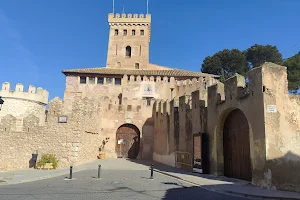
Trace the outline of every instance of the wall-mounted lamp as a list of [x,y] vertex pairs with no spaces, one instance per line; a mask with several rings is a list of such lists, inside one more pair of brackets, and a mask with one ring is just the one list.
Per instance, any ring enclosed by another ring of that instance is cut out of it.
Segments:
[[0,112],[2,107],[2,106],[4,102],[4,101],[0,95]]

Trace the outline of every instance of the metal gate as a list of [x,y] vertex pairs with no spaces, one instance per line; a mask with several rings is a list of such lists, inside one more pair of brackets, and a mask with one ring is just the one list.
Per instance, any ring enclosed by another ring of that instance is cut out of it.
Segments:
[[137,158],[137,157],[139,153],[140,139],[140,135],[139,131],[137,127],[131,124],[124,124],[126,125],[122,125],[117,131],[116,136],[116,152],[118,157],[121,158],[133,158],[133,159]]
[[251,161],[250,156],[249,126],[248,122],[245,116],[241,110],[237,109],[229,114],[225,121],[223,131],[223,135],[224,169],[224,175],[229,177],[241,179],[251,181],[252,177]]

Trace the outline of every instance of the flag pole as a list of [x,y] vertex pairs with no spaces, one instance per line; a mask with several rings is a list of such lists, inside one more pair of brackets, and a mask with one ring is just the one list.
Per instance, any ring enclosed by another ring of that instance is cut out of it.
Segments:
[[147,0],[147,15],[149,12],[149,0]]
[[113,15],[114,13],[114,0],[112,0],[113,6]]

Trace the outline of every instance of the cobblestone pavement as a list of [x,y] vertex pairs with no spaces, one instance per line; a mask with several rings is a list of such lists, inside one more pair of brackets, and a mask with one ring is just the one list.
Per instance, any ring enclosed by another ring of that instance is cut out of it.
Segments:
[[174,178],[157,173],[154,173],[154,180],[149,179],[150,174],[149,170],[113,170],[103,169],[101,172],[101,179],[97,179],[97,170],[87,170],[79,172],[73,174],[73,179],[69,180],[66,176],[62,176],[49,179],[26,183],[11,185],[6,185],[0,186],[0,200],[34,200],[38,199],[45,200],[72,200],[101,200],[115,200],[119,199],[126,200],[134,200],[163,199],[171,200],[182,199],[186,200],[190,199],[213,200],[224,200],[228,199],[233,200],[243,199],[245,200],[248,198],[234,197],[212,192],[203,189],[178,180]]

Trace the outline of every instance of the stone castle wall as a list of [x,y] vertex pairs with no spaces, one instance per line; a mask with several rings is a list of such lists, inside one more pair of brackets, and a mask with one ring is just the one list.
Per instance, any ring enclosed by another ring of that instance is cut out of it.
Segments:
[[[49,93],[45,90],[41,88],[37,88],[31,85],[29,86],[27,91],[25,93],[23,84],[19,83],[15,86],[15,90],[12,90],[11,86],[9,82],[2,83],[2,90],[0,90],[0,95],[4,101],[4,103],[0,112],[0,118],[10,114],[18,118],[18,121],[27,116],[31,114],[37,116],[40,120],[40,125],[43,125],[45,120],[45,112],[46,106],[48,102],[48,97]],[[18,123],[17,124],[17,130],[19,130]]]
[[210,173],[218,175],[224,175],[223,132],[223,127],[225,120],[231,111],[238,109],[242,111],[248,120],[249,128],[249,132],[252,173],[252,184],[270,188],[275,187],[281,189],[296,191],[300,191],[299,181],[300,177],[298,170],[300,162],[300,139],[299,135],[300,131],[299,118],[300,100],[299,96],[292,96],[288,94],[286,68],[272,63],[265,63],[262,67],[251,70],[248,75],[249,80],[246,87],[245,77],[237,75],[225,81],[225,84],[217,83],[204,89],[199,89],[191,93],[190,88],[185,93],[183,88],[181,93],[186,95],[176,97],[172,102],[156,102],[156,116],[154,119],[155,134],[154,141],[154,157],[157,161],[183,168],[175,163],[175,152],[181,152],[192,153],[192,135],[200,132],[208,134],[209,144],[209,159]]

